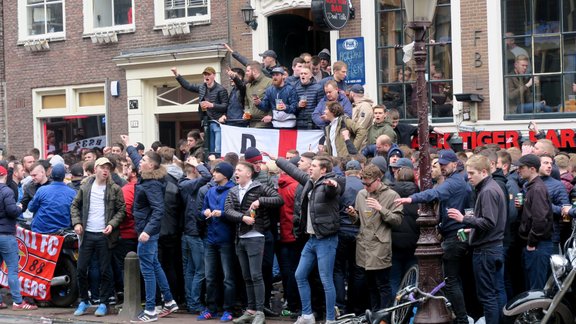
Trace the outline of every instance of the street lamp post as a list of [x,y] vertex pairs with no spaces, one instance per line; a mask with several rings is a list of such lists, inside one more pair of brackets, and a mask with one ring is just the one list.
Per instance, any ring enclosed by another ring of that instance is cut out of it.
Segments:
[[[418,135],[420,155],[419,165],[420,187],[422,191],[432,188],[432,182],[429,150],[428,119],[429,111],[425,77],[427,53],[426,44],[426,32],[432,22],[436,7],[437,0],[403,0],[405,8],[408,25],[414,32],[414,53],[416,80],[418,126]],[[443,252],[436,234],[437,218],[431,204],[421,204],[417,223],[420,227],[420,236],[415,253],[418,259],[419,269],[418,286],[425,291],[430,291],[440,283],[443,277],[441,260]],[[430,299],[419,308],[413,323],[451,323],[452,319],[443,301]]]

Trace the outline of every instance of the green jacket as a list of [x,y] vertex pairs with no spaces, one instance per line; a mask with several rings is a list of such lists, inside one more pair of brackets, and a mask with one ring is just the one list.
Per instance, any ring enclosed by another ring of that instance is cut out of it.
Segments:
[[[105,196],[105,220],[106,226],[110,224],[113,228],[112,232],[108,237],[108,244],[111,249],[114,246],[118,240],[120,234],[119,227],[126,214],[124,197],[121,188],[110,180],[106,183]],[[92,186],[95,180],[95,175],[86,179],[81,186],[71,205],[71,219],[73,227],[80,223],[85,231],[90,207],[90,199]]]
[[363,147],[367,145],[374,144],[376,143],[376,139],[381,135],[388,135],[391,139],[393,143],[397,143],[397,136],[394,130],[391,125],[387,120],[383,122],[378,124],[374,123],[368,128],[367,135],[366,137],[367,141]]
[[266,89],[271,85],[271,79],[267,77],[262,73],[257,79],[247,85],[246,90],[245,104],[245,108],[252,116],[250,122],[250,127],[254,127],[261,128],[269,126],[272,123],[264,123],[260,120],[267,115],[271,115],[271,112],[265,112],[259,109],[255,106],[254,101],[252,96],[256,95],[263,100]]
[[335,145],[337,150],[336,154],[333,154],[332,149],[330,135],[330,131],[331,123],[324,127],[325,143],[324,147],[327,153],[331,155],[335,155],[340,157],[344,157],[349,155],[349,153],[345,142],[341,134],[341,130],[345,128],[349,130],[350,134],[350,138],[358,151],[360,150],[360,145],[364,140],[366,135],[366,131],[364,128],[360,127],[353,122],[349,117],[343,115],[339,117],[339,120],[336,126],[336,141]]

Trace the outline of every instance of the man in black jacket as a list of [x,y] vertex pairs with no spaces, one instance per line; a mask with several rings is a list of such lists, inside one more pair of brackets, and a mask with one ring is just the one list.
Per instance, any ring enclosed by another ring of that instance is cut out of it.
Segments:
[[202,74],[204,78],[204,83],[200,84],[192,84],[187,81],[177,72],[177,68],[174,67],[170,69],[176,77],[176,79],[183,88],[193,92],[198,93],[198,97],[199,105],[202,111],[202,116],[210,122],[210,134],[209,138],[210,142],[210,151],[220,153],[221,143],[221,131],[218,123],[224,122],[229,102],[229,98],[227,90],[215,80],[216,70],[212,67],[206,67]]
[[297,320],[296,324],[314,324],[315,320],[311,306],[310,287],[308,277],[316,262],[325,293],[326,307],[326,321],[335,321],[335,310],[336,294],[333,277],[334,264],[338,242],[338,232],[340,224],[339,213],[340,209],[339,200],[346,187],[345,179],[332,172],[332,161],[327,157],[315,157],[311,164],[308,173],[303,172],[286,160],[281,158],[277,160],[277,166],[304,186],[302,195],[300,227],[294,230],[309,236],[302,252],[299,264],[295,274],[302,305],[302,315]]
[[469,243],[473,250],[473,267],[478,297],[483,306],[486,323],[499,323],[501,311],[504,305],[504,301],[500,296],[500,292],[504,290],[503,280],[504,266],[503,242],[506,217],[501,217],[501,212],[506,210],[507,204],[501,188],[491,176],[491,162],[486,156],[476,155],[467,161],[466,166],[469,182],[476,190],[476,202],[472,213],[464,215],[456,208],[449,208],[448,216],[458,222],[462,223],[467,227],[465,231],[469,233]]
[[520,177],[526,181],[524,203],[522,204],[516,199],[516,206],[521,209],[522,216],[519,231],[519,236],[527,241],[526,247],[523,253],[524,268],[527,278],[527,289],[542,289],[546,283],[548,270],[548,262],[553,249],[552,239],[552,210],[547,187],[539,176],[540,160],[536,155],[530,154],[521,157],[518,161],[518,172]]
[[236,251],[246,285],[247,303],[247,311],[239,318],[234,320],[234,324],[265,324],[264,308],[265,289],[262,271],[262,267],[265,242],[265,235],[270,226],[270,217],[268,209],[281,206],[284,202],[277,192],[272,188],[252,180],[255,174],[254,165],[248,162],[242,161],[237,164],[234,174],[238,185],[229,190],[225,204],[225,216],[228,220],[237,224],[237,238]]

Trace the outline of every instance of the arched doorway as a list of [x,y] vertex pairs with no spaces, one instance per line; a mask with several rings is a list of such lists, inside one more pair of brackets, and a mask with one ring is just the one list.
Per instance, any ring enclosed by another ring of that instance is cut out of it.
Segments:
[[292,9],[268,17],[268,29],[269,47],[277,53],[279,63],[291,68],[292,59],[305,51],[316,56],[323,48],[330,48],[330,36],[328,32],[322,31],[315,28],[312,19],[310,9]]

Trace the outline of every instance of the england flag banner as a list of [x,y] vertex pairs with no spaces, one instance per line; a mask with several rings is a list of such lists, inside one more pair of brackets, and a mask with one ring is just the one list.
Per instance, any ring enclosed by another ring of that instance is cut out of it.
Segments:
[[221,124],[221,151],[223,155],[229,152],[235,152],[242,155],[248,147],[256,147],[261,151],[277,157],[284,157],[288,150],[295,149],[301,153],[309,151],[317,152],[318,143],[324,132],[320,130],[272,129],[237,127]]

